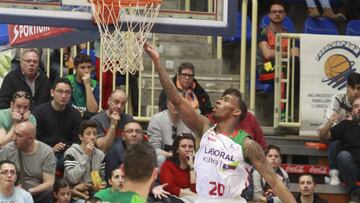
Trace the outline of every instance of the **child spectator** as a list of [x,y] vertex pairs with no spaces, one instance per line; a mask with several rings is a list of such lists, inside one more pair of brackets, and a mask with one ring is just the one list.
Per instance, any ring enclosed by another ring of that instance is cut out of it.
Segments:
[[71,197],[71,190],[69,185],[65,179],[59,178],[61,179],[57,179],[54,184],[53,191],[54,203],[70,203]]
[[89,197],[91,198],[86,199],[84,203],[101,203],[101,200],[99,198],[95,197]]
[[101,200],[104,201],[108,201],[113,202],[120,198],[119,196],[121,196],[120,189],[123,188],[124,179],[124,175],[122,171],[121,171],[119,167],[118,169],[114,169],[111,173],[111,177],[108,179],[108,183],[110,186],[110,187],[103,189],[96,193],[95,196],[96,197]]
[[[257,170],[254,170],[253,174],[254,190],[254,200],[256,201],[260,201],[270,203],[281,203],[280,199],[274,194],[269,184],[265,182],[264,178],[262,178]],[[269,145],[265,151],[266,158],[267,162],[271,165],[275,172],[281,180],[286,186],[288,189],[290,182],[289,177],[285,170],[284,169],[280,167],[281,161],[281,153],[280,148],[274,145]]]
[[[86,199],[90,197],[92,192],[96,191],[100,188],[105,187],[105,184],[102,184],[100,178],[106,176],[104,172],[105,168],[104,160],[105,154],[100,150],[96,148],[95,143],[96,138],[97,134],[97,126],[95,122],[87,120],[82,122],[79,128],[79,136],[82,144],[73,144],[70,148],[65,151],[65,158],[64,166],[65,164],[64,176],[67,181],[71,184],[75,186],[73,192],[74,197],[77,198]],[[102,177],[95,177],[100,176]]]
[[71,96],[72,105],[80,111],[85,119],[89,119],[90,117],[98,112],[99,93],[99,89],[98,82],[91,78],[91,72],[93,67],[91,57],[85,54],[80,54],[74,58],[74,62],[76,73],[72,75],[67,76],[71,84],[72,88],[72,98]]

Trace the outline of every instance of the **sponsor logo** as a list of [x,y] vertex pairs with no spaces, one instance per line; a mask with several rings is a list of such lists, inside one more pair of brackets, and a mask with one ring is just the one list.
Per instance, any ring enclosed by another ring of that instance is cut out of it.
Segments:
[[226,153],[223,151],[217,149],[211,148],[209,148],[205,147],[204,153],[207,154],[209,154],[226,160],[231,162],[235,162],[234,159],[233,155],[230,155]]
[[359,57],[360,53],[360,47],[353,43],[345,40],[334,41],[329,43],[320,49],[315,59],[320,63],[319,65],[323,67],[325,77],[321,79],[321,82],[325,83],[334,89],[340,90],[346,87],[347,77],[352,73],[356,71],[355,65],[356,66],[355,60]]

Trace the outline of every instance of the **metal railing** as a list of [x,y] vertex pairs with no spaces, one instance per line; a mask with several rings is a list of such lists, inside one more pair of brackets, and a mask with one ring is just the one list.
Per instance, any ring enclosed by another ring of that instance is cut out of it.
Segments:
[[[274,90],[274,127],[300,127],[300,101],[298,106],[295,106],[295,100],[300,100],[300,93],[295,91],[295,56],[291,54],[291,48],[295,47],[295,42],[301,38],[301,34],[285,33],[276,33],[275,52],[275,67]],[[285,56],[284,56],[282,40],[286,39],[288,46]],[[296,94],[299,94],[297,98]]]

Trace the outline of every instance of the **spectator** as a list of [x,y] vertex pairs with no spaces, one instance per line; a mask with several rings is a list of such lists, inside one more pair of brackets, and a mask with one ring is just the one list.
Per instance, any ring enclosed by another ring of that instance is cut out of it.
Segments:
[[30,109],[35,109],[33,108],[43,103],[47,102],[51,99],[50,94],[50,83],[45,75],[39,68],[39,60],[40,60],[38,52],[34,49],[26,49],[21,53],[20,62],[20,67],[13,70],[6,75],[2,83],[0,91],[0,109],[9,108],[12,97],[16,91],[23,91],[27,92],[30,97],[32,102]]
[[88,197],[90,198],[86,199],[84,203],[101,203],[101,200],[99,198],[95,197]]
[[[352,73],[348,76],[346,92],[341,92],[334,95],[331,103],[328,107],[324,122],[319,128],[318,130],[320,138],[327,137],[330,131],[331,127],[335,125],[348,117],[351,113],[353,101],[360,96],[360,73]],[[330,169],[329,173],[330,177],[329,185],[339,185],[340,181],[338,177],[339,172],[337,169],[336,158],[338,151],[338,147],[339,141],[330,140],[329,145],[329,165]]]
[[315,189],[316,185],[314,181],[313,176],[309,174],[304,174],[299,177],[299,190],[300,194],[298,195],[296,199],[297,203],[327,203],[327,201],[321,198],[316,194],[314,194]]
[[124,175],[120,168],[118,168],[113,170],[112,170],[110,178],[108,178],[108,183],[110,186],[110,187],[103,189],[96,193],[95,196],[101,200],[105,201],[115,202],[119,199],[122,194],[120,192],[124,185]]
[[[326,17],[327,17],[333,20],[346,20],[346,17],[342,14],[341,13],[335,14],[334,13],[331,7],[329,0],[319,0],[320,3],[323,11],[323,16]],[[316,5],[315,0],[306,0],[306,2],[308,9],[308,15],[313,18],[320,17],[320,14],[318,10]]]
[[8,160],[13,161],[20,170],[19,177],[19,181],[22,187],[31,193],[35,202],[40,203],[47,203],[52,201],[52,189],[55,179],[56,162],[55,157],[51,148],[43,142],[35,140],[36,128],[31,122],[25,121],[17,124],[14,131],[15,133],[14,142],[9,143],[2,148],[0,152],[0,160]]
[[165,161],[161,167],[160,174],[160,178],[161,184],[168,184],[165,188],[170,194],[180,198],[186,196],[192,198],[193,202],[196,198],[195,181],[194,163],[195,147],[195,140],[193,134],[183,134],[177,136],[174,141],[172,149],[173,156]]
[[15,92],[10,103],[10,108],[0,110],[0,147],[1,147],[8,143],[12,141],[15,136],[14,130],[16,125],[17,124],[24,121],[29,121],[36,125],[36,120],[35,118],[30,112],[31,99],[27,92],[22,91],[19,91]]
[[[270,20],[270,24],[268,26],[264,27],[259,31],[258,44],[259,49],[260,53],[260,57],[259,58],[263,59],[263,63],[260,66],[260,75],[259,80],[262,82],[273,82],[274,77],[275,53],[275,34],[280,33],[289,32],[283,26],[282,24],[285,18],[286,14],[285,7],[284,3],[280,0],[275,0],[271,3],[268,15]],[[288,41],[284,39],[282,42],[282,51],[284,56],[288,55],[287,54],[287,50],[289,46]],[[291,54],[295,56],[299,56],[299,48],[295,47],[291,49]]]
[[[254,190],[254,200],[258,200],[269,203],[281,203],[281,201],[272,190],[270,186],[261,176],[257,170],[254,170],[253,174]],[[278,179],[279,177],[282,183],[283,182],[287,188],[289,188],[290,182],[289,177],[285,170],[284,169],[280,167],[281,161],[281,153],[280,148],[274,145],[270,145],[265,149],[265,154],[267,162],[271,165],[277,175]]]
[[[242,115],[245,115],[245,117],[239,121],[235,127],[235,129],[243,130],[244,131],[253,137],[254,140],[259,143],[259,144],[264,150],[267,146],[266,141],[262,130],[256,118],[252,113],[247,111],[247,108],[245,103],[242,110]],[[238,90],[234,88],[229,88],[223,93],[222,97],[228,94],[232,94],[234,92],[238,92]],[[215,122],[210,114],[209,119],[213,124]]]
[[[65,164],[64,177],[69,183],[74,186],[81,185],[85,187],[84,189],[79,191],[79,193],[73,193],[74,199],[78,198],[85,199],[89,198],[92,191],[96,191],[100,188],[106,186],[102,184],[101,180],[94,180],[94,173],[97,173],[103,180],[105,176],[105,165],[104,160],[105,154],[100,150],[96,148],[95,142],[97,134],[97,124],[93,121],[86,120],[81,123],[79,130],[79,136],[82,144],[73,144],[70,148],[65,151],[65,158],[64,166]],[[88,186],[86,189],[85,185]]]
[[[120,167],[123,162],[124,162],[125,150],[130,146],[138,143],[144,140],[145,140],[144,134],[141,125],[136,121],[132,120],[127,122],[124,126],[124,130],[122,132],[122,146],[121,151],[112,151],[107,153],[105,158],[106,162],[106,176],[109,180],[111,176],[111,172]],[[163,190],[164,185],[159,185],[155,184],[154,186],[153,184],[152,191],[151,189],[152,194],[155,198],[162,199],[162,197],[167,197],[167,192]],[[114,153],[117,152],[119,153]]]
[[[285,33],[289,31],[282,25],[284,20],[286,16],[285,5],[281,0],[273,0],[270,6],[268,15],[270,20],[270,24],[268,26],[264,27],[259,30],[258,43],[258,49],[257,66],[259,74],[259,79],[260,83],[274,85],[275,63],[275,38],[276,33]],[[282,53],[283,57],[287,57],[287,50],[290,49],[290,55],[295,56],[294,65],[295,68],[294,73],[295,73],[294,77],[289,80],[294,82],[295,91],[294,106],[298,108],[299,104],[298,101],[300,81],[299,60],[298,58],[300,54],[299,49],[295,47],[290,48],[290,44],[289,44],[287,39],[283,39],[281,43],[282,43]],[[264,117],[268,117],[272,112],[273,106],[273,94],[267,94],[265,101],[269,101],[264,104]],[[282,90],[282,96],[284,96],[284,90]],[[298,112],[295,112],[295,116],[298,116]],[[284,87],[282,84],[282,89]]]
[[70,203],[71,199],[71,190],[69,185],[65,179],[59,178],[61,179],[56,179],[55,182],[53,190],[54,203]]
[[47,144],[52,147],[55,154],[57,158],[57,169],[63,171],[64,154],[65,150],[69,147],[74,143],[80,143],[78,133],[78,129],[81,122],[81,116],[79,112],[73,107],[69,104],[71,96],[71,85],[67,78],[57,78],[51,90],[51,94],[53,98],[50,102],[45,103],[36,107],[34,111],[34,115],[38,124],[37,127],[37,139]]
[[[179,135],[183,133],[188,133],[192,134],[193,132],[184,124],[180,118],[179,114],[172,103],[167,99],[167,109],[164,110],[156,114],[150,119],[148,127],[147,132],[150,137],[150,142],[156,150],[158,159],[158,166],[162,166],[160,165],[166,160],[164,159],[171,157],[172,147],[174,139]],[[179,89],[180,93],[183,91]]]
[[144,140],[144,136],[143,131],[141,125],[136,121],[132,120],[127,122],[124,126],[122,133],[121,151],[116,150],[110,151],[107,153],[105,158],[106,164],[106,177],[110,178],[111,172],[112,171],[120,167],[123,162],[124,154],[125,149],[129,146],[133,144],[135,144],[143,140]]
[[72,75],[67,76],[71,84],[72,88],[72,95],[71,102],[72,100],[72,105],[80,111],[85,119],[89,119],[92,115],[96,114],[98,110],[99,94],[99,89],[97,81],[91,78],[91,72],[93,67],[92,62],[90,56],[84,54],[80,54],[75,57],[74,62],[76,73]]
[[359,138],[360,128],[360,98],[356,98],[353,102],[351,116],[337,124],[331,128],[330,133],[326,134],[320,134],[322,140],[339,140],[339,151],[336,157],[336,164],[339,170],[339,174],[340,178],[346,185],[346,190],[350,196],[351,200],[355,202],[360,202],[360,187],[356,183],[359,176],[359,172],[360,166],[359,167],[360,157],[360,142]]
[[[173,81],[177,88],[181,89],[185,91],[185,97],[191,104],[194,109],[199,109],[201,114],[204,115],[210,114],[212,112],[212,108],[209,96],[206,92],[200,85],[194,77],[195,75],[195,68],[193,64],[189,62],[184,62],[179,66],[178,71],[178,75],[174,76]],[[161,111],[167,109],[167,102],[166,95],[164,91],[162,91],[159,97],[159,110]]]
[[6,160],[2,160],[4,161],[0,161],[0,202],[6,203],[9,202],[33,203],[33,199],[30,193],[26,191],[20,187],[15,187],[16,182],[18,177],[17,176],[18,172],[14,162]]
[[93,120],[97,123],[98,129],[98,137],[96,141],[96,145],[104,152],[106,153],[109,149],[117,151],[117,152],[121,151],[122,144],[121,143],[121,133],[125,123],[126,123],[134,118],[131,115],[124,113],[126,102],[127,104],[128,98],[124,91],[120,89],[117,89],[113,91],[108,100],[109,109],[102,111],[90,119]]

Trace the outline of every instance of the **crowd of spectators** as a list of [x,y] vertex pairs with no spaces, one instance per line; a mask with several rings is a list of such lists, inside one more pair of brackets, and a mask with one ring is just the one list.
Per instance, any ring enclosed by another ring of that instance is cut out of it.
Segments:
[[[24,49],[20,56],[19,67],[14,68],[4,79],[0,92],[0,201],[11,202],[79,202],[148,202],[160,201],[167,202],[193,202],[197,197],[198,184],[195,177],[194,164],[196,149],[196,136],[200,136],[199,132],[191,130],[181,118],[179,110],[167,97],[163,90],[159,97],[159,112],[152,117],[145,133],[140,123],[134,120],[133,115],[125,113],[125,106],[129,97],[122,89],[116,89],[106,98],[108,109],[99,112],[99,83],[92,76],[94,60],[82,52],[73,59],[75,74],[55,78],[51,82],[40,67],[41,57],[36,49]],[[352,201],[360,201],[360,189],[357,183],[360,145],[356,136],[359,132],[360,114],[360,74],[354,73],[349,76],[346,92],[335,95],[323,125],[318,129],[321,140],[330,140],[329,158],[330,162],[330,185],[340,185],[340,180],[346,184],[346,189]],[[286,14],[284,3],[276,0],[269,7],[270,24],[259,31],[258,50],[258,68],[261,83],[274,83],[275,33],[288,31],[281,25]],[[235,126],[235,137],[240,135],[255,141],[262,147],[268,166],[284,186],[289,187],[289,176],[281,166],[281,148],[267,144],[260,126],[254,115],[248,111],[245,103],[239,101],[240,114]],[[183,62],[178,68],[178,72],[171,80],[181,96],[194,111],[206,117],[208,123],[216,126],[218,121],[214,118],[212,105],[208,94],[195,79],[195,66],[189,62]],[[250,170],[249,179],[243,181],[247,186],[246,199],[256,202],[282,202],[272,189],[258,170]],[[299,177],[299,193],[296,202],[327,202],[314,193],[315,183],[314,178],[307,173]],[[336,20],[347,20],[349,15],[345,8],[335,15],[327,0],[320,1],[323,9],[323,16]],[[292,56],[299,57],[299,48],[289,46],[284,39],[282,52],[285,56],[289,48]],[[226,100],[227,95],[235,95],[242,101],[242,97],[236,88],[230,88],[224,91],[221,99]],[[307,1],[311,18],[321,16],[311,0]],[[299,66],[295,65],[295,81],[299,81]],[[299,93],[299,83],[294,90]]]

